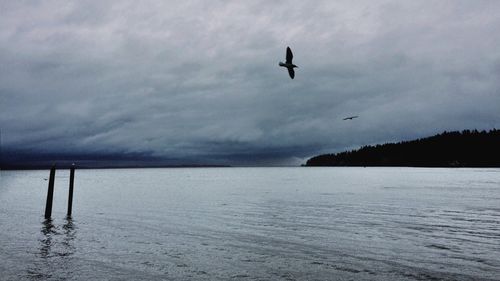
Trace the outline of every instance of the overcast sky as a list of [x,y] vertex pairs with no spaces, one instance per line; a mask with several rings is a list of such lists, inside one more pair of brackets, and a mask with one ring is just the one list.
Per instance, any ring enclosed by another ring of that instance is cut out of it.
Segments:
[[[369,144],[423,137],[447,130],[500,128],[500,1],[371,1],[188,1],[20,1],[0,0],[0,123],[3,149],[66,153],[138,153],[189,162],[204,162],[239,165],[272,164],[299,164],[319,153],[336,152]],[[294,62],[298,67],[294,81],[277,63],[284,58],[287,45],[294,51]],[[342,117],[359,114],[359,119],[343,122]]]

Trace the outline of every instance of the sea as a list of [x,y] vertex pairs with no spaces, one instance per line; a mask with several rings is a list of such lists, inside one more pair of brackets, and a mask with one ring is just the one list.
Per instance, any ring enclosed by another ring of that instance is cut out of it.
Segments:
[[49,174],[48,170],[0,171],[0,280],[500,280],[500,169],[462,168],[279,167],[246,168],[181,168],[76,170],[72,218],[67,218],[69,170],[56,171],[52,220],[44,220],[44,214]]

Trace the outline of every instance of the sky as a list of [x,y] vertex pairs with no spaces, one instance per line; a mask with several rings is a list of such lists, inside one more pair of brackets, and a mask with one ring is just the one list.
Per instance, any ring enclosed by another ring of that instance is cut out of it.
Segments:
[[[224,0],[202,1],[22,1],[0,0],[0,126],[3,151],[83,155],[139,155],[164,159],[178,164],[189,163],[237,165],[297,165],[318,154],[338,152],[371,144],[414,139],[452,130],[500,128],[500,1],[411,1],[319,1],[234,1]],[[293,50],[295,64],[299,66],[293,80],[289,78],[286,69],[277,65],[284,60],[287,45]],[[342,118],[359,114],[357,119],[346,121]]]

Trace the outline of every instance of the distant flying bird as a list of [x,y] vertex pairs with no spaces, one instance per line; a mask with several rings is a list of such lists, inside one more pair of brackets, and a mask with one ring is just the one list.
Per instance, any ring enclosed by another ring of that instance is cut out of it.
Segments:
[[359,117],[357,116],[351,116],[349,117],[343,118],[343,120],[351,120]]
[[291,50],[288,46],[287,48],[286,57],[286,61],[285,63],[281,62],[279,62],[279,66],[284,67],[286,67],[288,70],[289,76],[292,78],[290,79],[294,79],[295,74],[293,68],[297,67],[298,69],[298,66],[297,66],[292,63],[293,57],[293,55]]

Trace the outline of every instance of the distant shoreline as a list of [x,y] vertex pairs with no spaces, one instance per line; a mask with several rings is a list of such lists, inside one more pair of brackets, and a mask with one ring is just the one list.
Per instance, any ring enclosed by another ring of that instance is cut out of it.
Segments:
[[[500,166],[490,166],[486,167],[480,166],[472,166],[468,167],[462,166],[458,167],[454,166],[309,166],[305,165],[297,166],[227,166],[223,165],[217,166],[146,166],[125,167],[121,166],[113,167],[80,167],[76,166],[77,169],[84,170],[100,170],[123,169],[189,169],[218,168],[410,168],[449,169],[471,169],[475,168],[488,169],[496,169],[500,168]],[[35,171],[48,170],[52,167],[49,166],[45,167],[13,167],[1,168],[0,170],[9,171]],[[56,165],[56,168],[60,170],[67,170],[71,168],[68,166],[62,166],[60,167]]]
[[305,164],[299,166],[285,165],[281,166],[271,165],[224,165],[217,161],[200,158],[199,162],[207,164],[194,164],[198,160],[167,159],[140,154],[88,154],[84,153],[74,154],[66,154],[62,153],[54,154],[25,151],[3,151],[0,163],[0,170],[46,170],[55,164],[58,169],[69,169],[74,162],[78,169],[122,169],[145,168],[214,168],[237,167],[383,167],[455,168],[500,168],[500,130],[493,129],[489,131],[465,130],[461,132],[446,132],[430,137],[415,140],[366,146],[354,150],[331,154],[318,155],[307,160]]
[[[171,165],[149,166],[139,166],[141,165],[133,166],[84,166],[74,165],[78,169],[143,169],[166,168],[221,168],[232,167],[227,165]],[[53,165],[48,165],[32,166],[28,165],[26,166],[13,166],[1,167],[1,170],[46,170],[50,169]],[[67,169],[71,168],[71,165],[59,165],[55,164],[57,169]]]
[[416,167],[469,168],[500,168],[500,130],[493,129],[489,131],[465,130],[461,132],[456,131],[450,132],[446,132],[433,136],[416,140],[393,143],[380,144],[372,146],[365,146],[360,149],[333,154],[325,154],[316,156],[311,158],[307,161],[306,166],[339,166],[362,167]]

